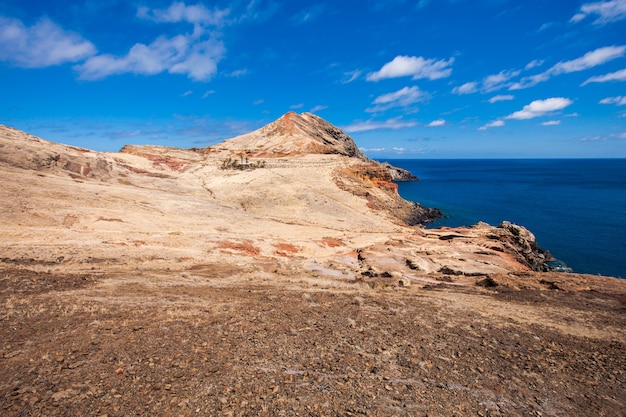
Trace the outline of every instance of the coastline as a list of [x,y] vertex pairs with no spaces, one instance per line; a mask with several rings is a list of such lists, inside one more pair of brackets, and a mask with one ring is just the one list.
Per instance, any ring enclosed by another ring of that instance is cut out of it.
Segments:
[[[626,193],[619,181],[626,173],[626,158],[607,159],[438,159],[390,160],[388,162],[410,170],[421,179],[417,184],[398,183],[399,193],[406,199],[442,209],[444,217],[426,226],[429,228],[467,226],[482,220],[495,225],[505,220],[525,226],[537,236],[538,243],[575,272],[606,275],[626,278],[626,260],[622,255],[626,250],[626,245],[619,237],[617,231],[626,227]],[[559,189],[559,180],[565,183]]]

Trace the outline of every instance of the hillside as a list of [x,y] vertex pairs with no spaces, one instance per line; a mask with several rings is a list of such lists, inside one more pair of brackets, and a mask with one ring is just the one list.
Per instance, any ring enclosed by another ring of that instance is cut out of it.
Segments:
[[494,226],[481,223],[469,228],[427,229],[419,225],[441,214],[400,198],[394,181],[411,175],[368,159],[345,133],[315,115],[289,113],[263,128],[207,148],[191,149],[129,145],[117,153],[101,153],[51,142],[0,125],[0,298],[2,326],[0,332],[0,407],[4,415],[454,415],[618,415],[624,409],[626,296],[624,281],[611,278],[547,272],[548,254],[536,245],[532,232],[507,222]]

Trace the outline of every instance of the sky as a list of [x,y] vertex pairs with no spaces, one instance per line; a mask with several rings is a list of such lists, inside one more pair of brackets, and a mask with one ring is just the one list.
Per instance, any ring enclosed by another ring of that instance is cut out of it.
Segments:
[[289,111],[314,113],[346,131],[369,157],[380,159],[405,158],[626,158],[626,0],[590,1],[556,0],[367,0],[307,1],[246,0],[212,1],[76,0],[0,0],[0,122],[52,141],[102,151],[118,151],[124,144],[150,144],[185,148],[209,146],[264,126]]

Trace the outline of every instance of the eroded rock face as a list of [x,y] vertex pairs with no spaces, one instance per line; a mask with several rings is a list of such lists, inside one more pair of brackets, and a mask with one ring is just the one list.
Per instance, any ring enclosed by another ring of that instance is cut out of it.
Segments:
[[385,169],[389,171],[392,180],[397,182],[412,181],[416,181],[419,179],[407,170],[394,166],[387,162],[382,163],[382,165]]
[[495,231],[500,240],[506,245],[508,245],[516,255],[516,259],[522,263],[525,263],[531,269],[535,271],[548,271],[552,268],[546,263],[554,259],[549,253],[538,246],[534,234],[524,227],[505,221],[499,225]]

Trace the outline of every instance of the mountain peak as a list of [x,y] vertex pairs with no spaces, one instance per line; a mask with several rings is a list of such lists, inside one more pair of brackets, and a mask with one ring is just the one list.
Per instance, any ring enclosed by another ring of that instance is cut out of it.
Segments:
[[365,160],[369,160],[358,148],[354,140],[340,129],[323,119],[311,113],[306,113],[299,114],[292,111],[285,114],[278,119],[253,132],[227,140],[219,146],[229,149],[248,150],[253,154],[261,156],[291,156],[305,154],[338,154]]

